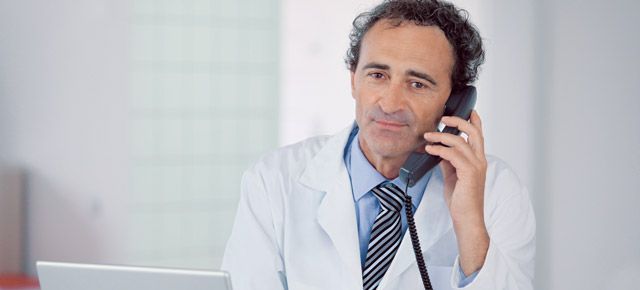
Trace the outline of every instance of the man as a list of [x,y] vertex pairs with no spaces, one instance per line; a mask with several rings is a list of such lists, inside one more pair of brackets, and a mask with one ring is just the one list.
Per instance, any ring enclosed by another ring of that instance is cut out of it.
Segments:
[[[356,102],[356,124],[333,136],[319,136],[277,150],[265,156],[244,174],[237,217],[226,251],[222,267],[230,272],[234,289],[424,289],[407,229],[407,222],[401,202],[405,185],[398,177],[400,168],[412,152],[425,152],[442,157],[443,161],[407,192],[413,199],[412,208],[423,253],[434,289],[532,289],[535,247],[535,220],[527,192],[512,171],[501,160],[485,156],[481,122],[477,112],[473,112],[469,121],[456,117],[441,117],[448,96],[476,80],[478,68],[484,57],[481,39],[475,27],[468,22],[465,14],[446,1],[387,1],[355,19],[347,61],[351,74],[352,95]],[[467,138],[435,131],[439,122],[459,129]]]

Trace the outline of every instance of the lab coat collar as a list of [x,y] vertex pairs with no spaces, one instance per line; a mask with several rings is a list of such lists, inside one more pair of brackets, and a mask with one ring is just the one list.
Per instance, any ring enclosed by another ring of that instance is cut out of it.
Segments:
[[301,183],[324,194],[317,213],[317,221],[330,238],[348,272],[346,276],[351,278],[348,282],[351,289],[362,289],[361,269],[358,244],[358,234],[354,203],[351,189],[349,176],[344,163],[343,154],[346,143],[355,123],[329,138],[329,139],[320,150],[310,161],[299,179]]

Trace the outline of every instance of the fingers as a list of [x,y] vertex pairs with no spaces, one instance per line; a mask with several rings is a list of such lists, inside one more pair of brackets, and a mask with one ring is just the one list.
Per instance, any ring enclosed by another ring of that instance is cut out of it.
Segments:
[[480,132],[482,136],[482,122],[476,110],[472,110],[471,116],[470,119],[471,124],[475,126]]
[[438,156],[445,160],[450,162],[456,170],[466,168],[473,167],[471,162],[462,154],[458,152],[453,148],[440,145],[426,145],[425,149],[429,154]]
[[[447,133],[429,132],[425,134],[425,139],[432,143],[440,143],[445,146],[459,152],[458,155],[462,155],[466,160],[471,161],[475,161],[479,160],[473,150],[464,139],[464,138],[460,136]],[[459,164],[462,161],[458,161]],[[439,145],[434,146],[440,146]]]
[[442,121],[446,126],[455,127],[459,130],[464,133],[468,136],[467,142],[472,149],[477,158],[483,160],[485,159],[484,148],[484,139],[482,131],[482,124],[479,116],[475,110],[473,110],[470,117],[470,122],[458,117],[443,116]]
[[[448,161],[457,169],[468,168],[472,167],[478,169],[480,169],[486,166],[486,159],[484,151],[484,138],[482,132],[482,123],[479,116],[474,109],[471,114],[469,122],[459,117],[443,117],[442,122],[447,126],[456,128],[468,136],[467,140],[460,136],[446,133],[434,132],[429,132],[424,134],[425,139],[432,145],[426,145],[425,150],[430,154],[439,156]],[[432,144],[434,143],[442,143],[440,144]]]

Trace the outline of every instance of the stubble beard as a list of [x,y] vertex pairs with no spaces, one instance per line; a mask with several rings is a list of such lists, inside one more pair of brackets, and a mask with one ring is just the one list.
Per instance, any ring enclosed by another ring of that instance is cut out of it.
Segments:
[[361,132],[368,148],[372,153],[383,158],[395,158],[407,155],[417,150],[422,144],[421,139],[408,132],[401,134],[394,134],[379,130],[372,129]]

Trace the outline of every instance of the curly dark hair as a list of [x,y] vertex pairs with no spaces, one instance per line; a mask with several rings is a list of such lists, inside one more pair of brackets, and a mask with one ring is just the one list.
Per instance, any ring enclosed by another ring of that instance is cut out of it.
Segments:
[[422,26],[437,26],[442,30],[452,46],[455,53],[453,70],[451,78],[452,90],[456,91],[473,82],[477,79],[479,66],[484,62],[485,56],[482,40],[477,28],[469,20],[467,11],[456,7],[450,3],[438,0],[387,0],[372,9],[357,16],[353,22],[353,28],[350,34],[350,45],[345,59],[348,69],[355,73],[359,58],[362,40],[369,29],[380,20],[385,19],[392,20],[391,25],[398,26],[405,22],[410,22]]

